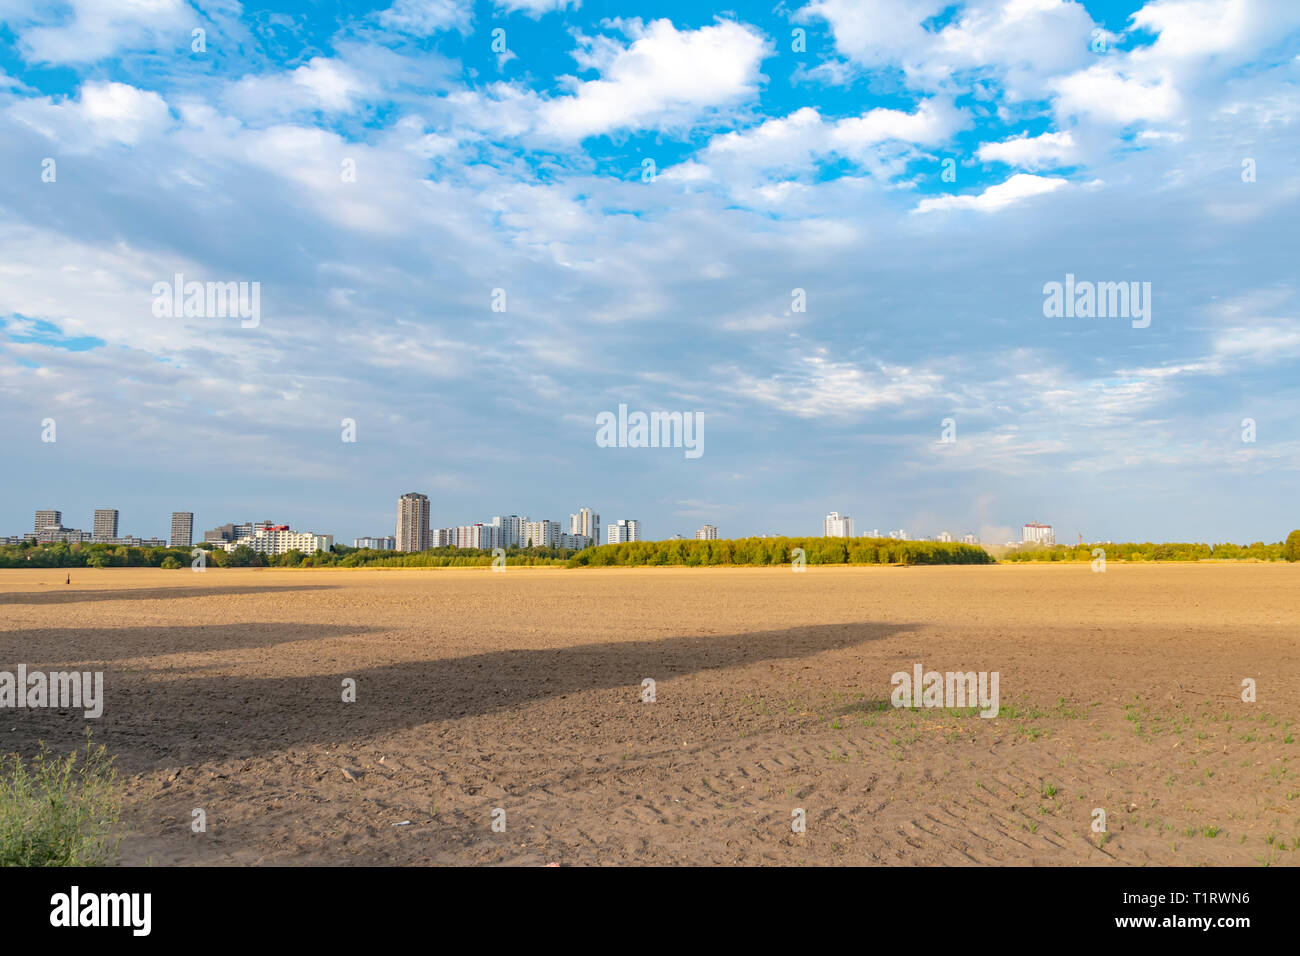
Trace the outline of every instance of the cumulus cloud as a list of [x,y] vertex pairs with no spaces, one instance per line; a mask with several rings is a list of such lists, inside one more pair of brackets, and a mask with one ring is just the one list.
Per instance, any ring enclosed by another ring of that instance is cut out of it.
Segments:
[[1071,132],[1046,132],[1034,138],[1024,134],[1000,142],[982,143],[975,154],[981,162],[997,162],[1032,170],[1068,165],[1075,151],[1076,145]]
[[997,211],[1035,196],[1053,192],[1068,185],[1068,180],[1058,177],[1045,177],[1023,173],[1014,175],[1002,183],[991,186],[977,194],[969,194],[933,197],[921,200],[915,208],[916,213],[966,209],[987,212]]
[[172,121],[168,105],[158,93],[115,82],[85,84],[76,99],[33,98],[16,101],[10,108],[11,116],[75,153],[93,148],[97,143],[112,141],[126,145],[136,145],[146,138],[160,133]]
[[560,138],[574,140],[624,129],[668,129],[689,127],[704,114],[737,104],[756,95],[760,78],[759,66],[767,45],[760,32],[730,19],[695,30],[678,30],[669,19],[662,19],[643,25],[635,21],[626,24],[633,41],[627,46],[591,41],[583,64],[600,72],[598,79],[571,82],[573,93],[543,103],[538,113],[542,127]]
[[[191,29],[201,23],[186,0],[120,0],[110,3],[99,0],[68,0],[69,16],[58,15],[52,4],[16,2],[5,13],[6,22],[18,33],[20,50],[30,62],[57,64],[79,64],[90,63],[112,55],[123,49],[135,49],[148,45],[160,45],[168,49],[189,47]],[[46,19],[56,19],[61,22],[50,24]]]

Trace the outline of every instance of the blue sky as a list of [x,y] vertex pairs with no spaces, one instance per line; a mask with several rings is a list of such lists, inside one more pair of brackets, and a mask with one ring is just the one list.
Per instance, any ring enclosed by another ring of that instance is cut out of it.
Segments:
[[[514,513],[560,519],[586,505],[610,519],[639,517],[651,538],[717,524],[722,535],[819,533],[826,511],[852,514],[859,530],[972,531],[999,542],[1026,520],[1049,521],[1065,539],[1277,540],[1299,524],[1297,216],[1300,199],[1300,5],[1284,0],[1158,0],[1146,4],[1020,0],[797,0],[759,4],[402,0],[392,4],[0,0],[0,438],[5,443],[0,534],[29,530],[35,508],[60,508],[68,526],[89,527],[92,508],[118,507],[124,532],[165,535],[171,510],[194,510],[198,527],[269,517],[342,539],[391,532],[399,493],[425,491],[438,527]],[[618,407],[702,413],[705,451],[597,447],[595,416]],[[194,281],[261,283],[261,321],[155,315],[153,287],[179,273]],[[1151,320],[1045,317],[1044,284],[1078,280],[1151,283]],[[356,443],[340,441],[342,419],[356,420]],[[56,420],[57,442],[41,442],[44,419]],[[957,441],[939,440],[950,417]]]

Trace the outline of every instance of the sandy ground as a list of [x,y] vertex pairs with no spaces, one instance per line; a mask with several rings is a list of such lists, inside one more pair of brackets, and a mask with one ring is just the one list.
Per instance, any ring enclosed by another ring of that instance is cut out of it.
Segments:
[[[121,847],[124,863],[178,864],[1102,864],[1291,864],[1300,859],[1300,654],[1300,565],[1119,565],[1100,575],[1083,566],[754,569],[207,571],[86,570],[0,572],[0,668],[104,670],[107,708],[92,730],[115,756],[128,785],[130,827]],[[964,711],[890,708],[891,675],[921,662],[927,670],[998,671],[1003,712],[992,720]],[[39,740],[70,750],[88,722],[72,711],[0,710],[0,750],[31,753]],[[1257,702],[1240,700],[1244,677],[1258,680]],[[206,811],[207,832],[191,832],[193,809]],[[1091,832],[1095,809],[1106,811],[1107,834]],[[641,702],[643,678],[655,680],[656,702]],[[347,678],[356,680],[356,702],[342,701]],[[504,810],[505,832],[492,830],[494,808]],[[806,833],[792,831],[795,810],[804,811]]]

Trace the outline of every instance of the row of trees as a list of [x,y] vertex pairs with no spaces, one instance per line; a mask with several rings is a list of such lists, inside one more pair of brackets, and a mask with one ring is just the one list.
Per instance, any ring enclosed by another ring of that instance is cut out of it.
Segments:
[[[777,538],[648,541],[596,546],[577,552],[558,548],[512,548],[505,551],[508,566],[566,565],[570,567],[656,566],[777,565],[798,561],[797,549],[802,549],[802,560],[809,565],[860,564],[992,564],[995,560],[980,547],[957,543],[909,541],[875,538]],[[470,567],[491,565],[492,551],[446,547],[411,553],[334,546],[333,550],[309,555],[295,550],[279,556],[263,555],[244,545],[227,552],[204,543],[195,546],[206,551],[206,564],[211,567]],[[1153,543],[1090,544],[1013,550],[1002,557],[1006,561],[1092,561],[1094,548],[1102,548],[1108,560],[1147,561],[1176,561],[1221,560],[1300,561],[1300,530],[1294,530],[1284,542],[1251,544]],[[153,567],[176,569],[192,566],[192,547],[141,548],[103,544],[22,544],[0,546],[0,568]]]
[[191,548],[145,548],[107,545],[102,543],[69,545],[65,543],[41,544],[23,542],[16,545],[0,545],[0,568],[127,567],[188,567],[191,560]]
[[809,565],[864,564],[993,564],[995,560],[980,547],[958,543],[910,541],[876,538],[779,537],[733,539],[646,541],[592,547],[579,552],[568,559],[568,567],[767,565],[790,564],[800,559],[797,549],[802,551],[802,560]]
[[1286,541],[1273,543],[1257,542],[1247,545],[1228,543],[1211,544],[1203,543],[1119,543],[1064,545],[1042,548],[1017,549],[1003,555],[1002,560],[1010,562],[1048,561],[1053,562],[1092,561],[1094,549],[1102,549],[1107,560],[1140,561],[1184,561],[1217,560],[1300,561],[1300,529],[1291,532]]
[[[209,567],[466,567],[491,565],[493,552],[474,549],[440,548],[414,553],[358,549],[336,544],[331,551],[308,554],[295,550],[279,555],[266,555],[242,545],[229,552],[206,543],[193,546],[206,552],[205,563]],[[194,548],[175,547],[147,548],[93,544],[39,544],[24,542],[19,544],[0,546],[0,568],[151,567],[178,569],[192,567]],[[507,565],[563,565],[574,551],[556,548],[511,548],[506,553]]]

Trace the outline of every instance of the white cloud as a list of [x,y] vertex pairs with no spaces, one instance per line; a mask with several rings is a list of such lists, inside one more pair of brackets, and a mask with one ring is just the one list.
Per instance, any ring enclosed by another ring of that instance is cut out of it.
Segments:
[[378,14],[379,23],[384,27],[412,35],[423,37],[452,28],[468,33],[472,16],[473,0],[398,0],[392,6]]
[[928,146],[937,145],[946,141],[956,132],[969,123],[966,116],[945,99],[935,98],[923,101],[913,113],[877,107],[859,117],[847,118],[836,123],[830,138],[832,148],[848,157],[860,156],[866,147],[893,140]]
[[[950,86],[955,71],[974,69],[987,71],[999,79],[1013,100],[1039,97],[1045,78],[1079,67],[1086,61],[1093,22],[1083,6],[1070,0],[968,0],[960,4],[950,23],[938,30],[927,29],[923,24],[955,4],[941,0],[884,0],[868,3],[857,0],[817,0],[796,12],[795,21],[804,22],[820,17],[830,25],[838,52],[860,66],[872,70],[894,67],[901,69],[910,85],[933,91]],[[826,63],[821,73],[834,72],[834,67]]]
[[867,370],[855,364],[827,358],[827,349],[819,349],[814,353],[796,357],[788,368],[773,376],[762,378],[737,370],[732,371],[731,380],[723,390],[753,399],[801,418],[850,417],[885,406],[894,406],[926,399],[938,394],[942,378],[936,373],[926,370],[879,363],[875,369]]
[[97,143],[112,140],[133,146],[147,137],[158,134],[170,124],[171,116],[166,102],[155,92],[142,90],[123,83],[88,83],[81,88],[79,98],[56,102],[49,98],[17,100],[8,110],[16,119],[72,152],[86,151]]
[[1141,51],[1141,58],[1160,60],[1207,57],[1227,54],[1233,60],[1252,56],[1281,38],[1300,23],[1300,6],[1290,0],[1153,0],[1131,16],[1132,27],[1158,34],[1156,41],[1149,50]]
[[923,52],[933,38],[920,24],[942,11],[947,5],[946,0],[879,0],[873,3],[865,3],[860,0],[816,0],[797,12],[795,21],[806,22],[813,18],[822,18],[830,24],[838,50],[863,66],[877,67],[910,60]]
[[573,81],[574,94],[544,102],[539,118],[542,129],[564,140],[578,140],[594,135],[625,129],[667,129],[688,127],[710,112],[755,96],[767,41],[754,29],[727,19],[695,31],[679,31],[669,20],[661,19],[644,26],[636,22],[625,24],[634,39],[628,47],[588,40],[590,52],[579,61],[597,67],[602,75],[597,80]]
[[1073,156],[1076,146],[1071,132],[1047,132],[1037,137],[1029,137],[1027,133],[999,142],[981,144],[976,153],[976,158],[983,162],[999,162],[1026,169],[1034,170],[1068,164]]
[[858,116],[829,121],[811,107],[804,107],[787,116],[769,119],[754,128],[715,135],[697,157],[667,170],[666,177],[685,182],[708,180],[724,182],[738,192],[757,189],[761,196],[776,202],[786,197],[798,184],[761,182],[765,176],[805,173],[821,160],[836,156],[848,159],[887,180],[901,171],[901,162],[913,156],[913,145],[934,146],[947,141],[958,131],[969,124],[969,118],[944,98],[924,99],[913,112],[878,107]]
[[1054,109],[1058,118],[1087,117],[1098,121],[1123,125],[1139,122],[1159,122],[1172,119],[1180,109],[1182,99],[1168,76],[1142,77],[1135,75],[1112,63],[1104,62],[1084,70],[1052,80],[1049,85],[1056,94]]
[[988,187],[980,194],[944,196],[923,199],[913,211],[917,213],[958,209],[970,209],[985,212],[996,211],[1034,196],[1052,192],[1068,185],[1067,179],[1056,177],[1043,177],[1020,172],[1000,184]]
[[201,24],[201,19],[184,0],[70,0],[71,17],[57,26],[46,25],[40,21],[51,12],[48,4],[19,4],[6,15],[6,20],[19,36],[24,58],[32,62],[63,64],[89,63],[112,55],[122,48],[158,46],[164,49],[189,47],[190,29]]
[[581,5],[581,0],[496,0],[497,7],[504,10],[508,13],[519,11],[534,19],[550,12],[562,12],[569,8],[578,9]]
[[330,113],[348,112],[374,89],[374,84],[349,65],[336,59],[315,57],[306,64],[286,73],[245,77],[230,86],[225,95],[226,103],[243,115],[292,113],[301,110],[318,110]]

